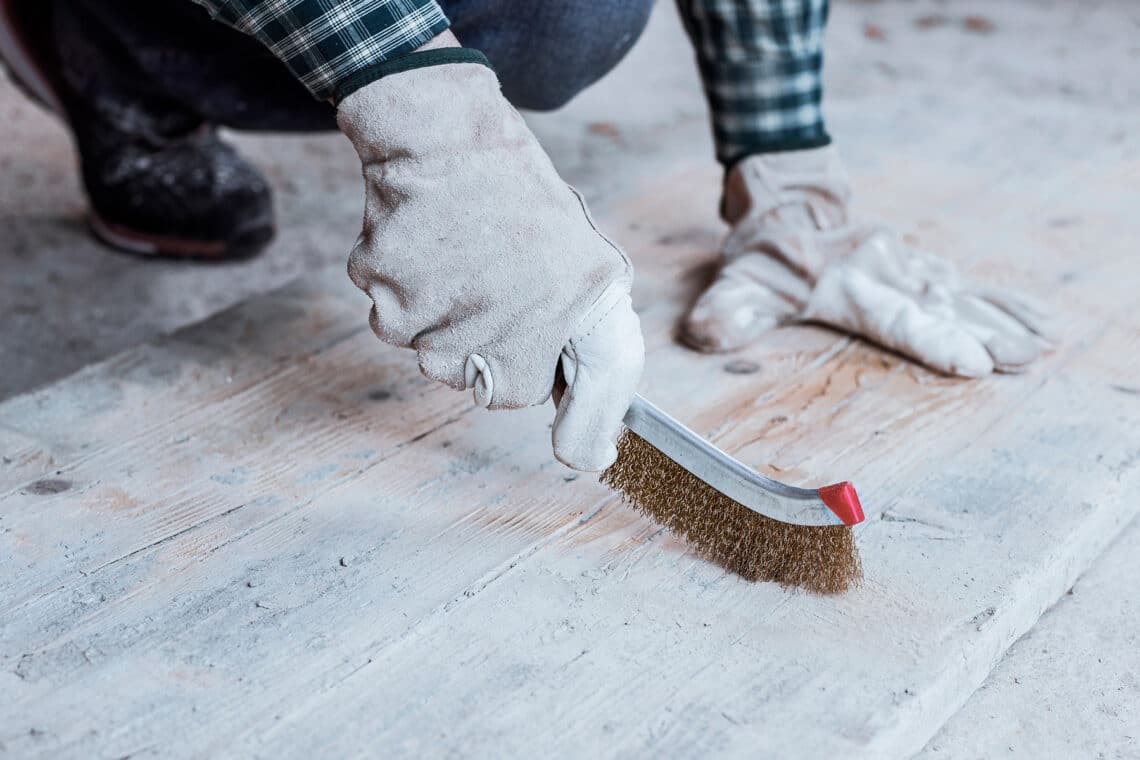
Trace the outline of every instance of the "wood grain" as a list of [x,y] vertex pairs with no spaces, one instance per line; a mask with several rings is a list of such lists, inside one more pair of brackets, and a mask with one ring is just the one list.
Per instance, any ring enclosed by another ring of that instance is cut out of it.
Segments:
[[[643,392],[746,461],[794,483],[856,480],[870,518],[859,531],[868,582],[845,598],[821,599],[727,576],[619,504],[591,478],[566,472],[549,457],[550,408],[491,414],[472,409],[468,397],[426,383],[408,354],[379,345],[364,326],[365,304],[339,271],[268,296],[0,406],[0,478],[0,748],[15,757],[190,756],[651,756],[886,757],[916,751],[972,692],[998,659],[1136,514],[1140,473],[1140,397],[1130,391],[1140,370],[1135,208],[1121,190],[1139,169],[1090,157],[1071,170],[1098,198],[1074,198],[1055,183],[1015,177],[1018,154],[991,165],[885,163],[860,178],[898,218],[931,220],[918,234],[977,277],[1019,281],[1059,309],[1060,348],[1028,376],[961,381],[938,377],[872,346],[812,326],[783,329],[732,358],[698,356],[671,342],[672,326],[700,285],[721,230],[706,211],[715,206],[718,175],[685,159],[605,210],[604,220],[634,255],[640,272],[635,297],[650,348]],[[1049,228],[1041,216],[1064,201],[1086,216],[1076,228]]]

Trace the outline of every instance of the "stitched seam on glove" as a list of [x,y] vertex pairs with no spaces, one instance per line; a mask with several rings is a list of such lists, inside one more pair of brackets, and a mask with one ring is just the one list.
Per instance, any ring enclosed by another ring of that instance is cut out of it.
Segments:
[[[572,345],[576,342],[589,337],[593,332],[618,306],[621,302],[621,298],[617,298],[613,302],[586,330],[584,333],[572,336],[567,342]],[[621,282],[615,282],[610,284],[597,301],[600,301],[608,295],[610,290],[616,286],[621,286]]]
[[582,195],[578,190],[567,183],[567,186],[575,196],[588,223],[593,231],[603,240],[616,252],[618,253],[629,270],[632,270],[632,263],[627,254],[613,241],[599,230],[595,223]]
[[471,63],[484,65],[493,71],[494,67],[481,51],[471,48],[447,47],[416,52],[369,66],[355,73],[338,84],[333,96],[333,103],[337,106],[352,93],[384,77],[424,67],[452,64]]

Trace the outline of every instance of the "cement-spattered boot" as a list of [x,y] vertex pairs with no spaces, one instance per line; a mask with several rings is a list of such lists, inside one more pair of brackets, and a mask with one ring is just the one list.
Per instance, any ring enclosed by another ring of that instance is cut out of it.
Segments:
[[152,89],[127,54],[76,5],[24,0],[0,0],[0,55],[13,78],[30,96],[67,121],[78,149],[84,186],[91,206],[90,224],[97,237],[110,245],[136,254],[219,260],[246,257],[259,252],[272,237],[274,228],[271,193],[262,175],[221,140],[201,118]]

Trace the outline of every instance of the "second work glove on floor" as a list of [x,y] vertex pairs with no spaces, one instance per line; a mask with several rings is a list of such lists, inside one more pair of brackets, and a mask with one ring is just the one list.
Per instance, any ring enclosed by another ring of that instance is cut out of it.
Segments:
[[968,377],[1023,370],[1049,347],[1038,326],[1041,316],[1026,300],[1010,292],[979,287],[962,281],[949,262],[910,247],[886,228],[851,223],[848,215],[849,185],[834,147],[754,156],[731,169],[725,181],[723,216],[733,227],[723,249],[724,265],[718,276],[693,307],[684,324],[684,340],[700,350],[725,351],[745,346],[776,325],[798,322],[820,322],[868,339],[944,373]]
[[[457,389],[473,389],[477,405],[498,409],[543,404],[550,396],[560,362],[568,387],[559,400],[553,431],[554,454],[574,469],[594,471],[606,468],[617,457],[614,443],[641,374],[644,352],[639,322],[629,299],[633,273],[628,257],[595,228],[581,196],[563,181],[517,111],[503,97],[494,71],[480,62],[425,65],[392,73],[350,94],[338,107],[338,122],[362,158],[366,195],[363,230],[349,260],[349,276],[373,301],[370,323],[381,340],[416,350],[423,374]],[[416,56],[439,61],[439,50],[403,59],[414,64]]]

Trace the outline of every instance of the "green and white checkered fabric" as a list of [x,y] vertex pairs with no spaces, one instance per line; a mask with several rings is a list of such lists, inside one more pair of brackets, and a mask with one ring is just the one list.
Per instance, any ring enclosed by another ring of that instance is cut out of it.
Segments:
[[298,79],[319,99],[329,99],[339,82],[372,65],[410,52],[448,28],[449,21],[435,0],[193,0],[208,10],[214,18],[258,39],[289,67]]
[[[711,112],[718,159],[727,166],[751,154],[824,146],[830,142],[821,113],[823,38],[829,0],[676,0],[694,45]],[[208,9],[215,18],[259,39],[283,61],[318,99],[329,99],[341,83],[374,65],[410,52],[447,28],[450,22],[435,0],[193,0]],[[507,18],[502,23],[526,23],[520,18]]]
[[751,154],[820,147],[831,143],[824,127],[821,107],[822,91],[823,35],[828,13],[828,0],[676,0],[694,45],[711,112],[718,158],[726,167]]

